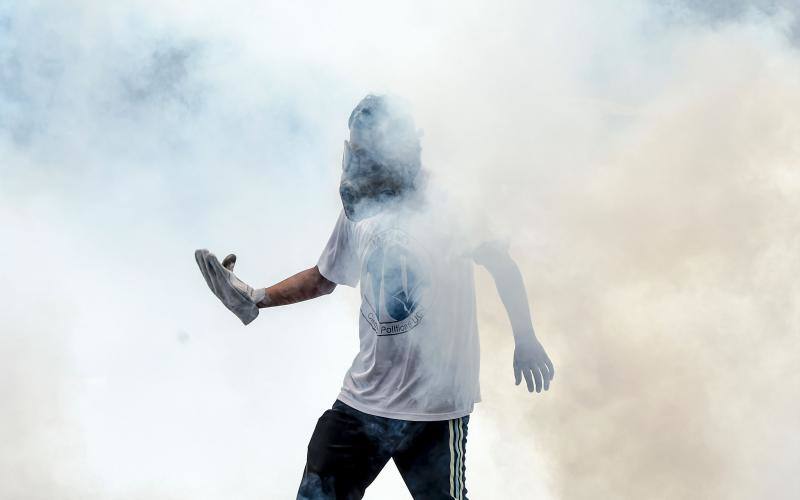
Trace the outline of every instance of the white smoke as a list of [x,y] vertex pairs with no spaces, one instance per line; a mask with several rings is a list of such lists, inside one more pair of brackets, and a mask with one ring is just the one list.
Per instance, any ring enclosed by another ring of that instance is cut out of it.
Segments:
[[[795,498],[799,491],[800,442],[793,436],[800,410],[796,402],[798,337],[798,189],[800,78],[796,6],[788,2],[601,2],[432,4],[424,3],[249,4],[128,1],[105,4],[74,2],[0,2],[0,252],[0,392],[4,401],[0,423],[2,498],[292,498],[299,482],[307,440],[321,411],[331,403],[357,344],[355,294],[344,290],[317,301],[269,311],[245,329],[209,295],[190,255],[197,246],[239,254],[238,274],[251,282],[268,285],[315,262],[340,208],[336,190],[348,112],[366,92],[401,94],[413,104],[417,125],[425,130],[422,162],[479,223],[508,234],[528,285],[537,333],[557,366],[551,392],[533,396],[512,384],[510,331],[489,277],[478,273],[484,399],[471,420],[466,482],[473,498]],[[366,498],[408,498],[396,473],[387,469]]]

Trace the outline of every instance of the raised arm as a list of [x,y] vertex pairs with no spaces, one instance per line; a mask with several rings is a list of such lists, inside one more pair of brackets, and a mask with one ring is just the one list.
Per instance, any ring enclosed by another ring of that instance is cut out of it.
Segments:
[[284,305],[306,300],[330,293],[335,288],[335,284],[323,277],[316,266],[296,274],[268,288],[254,288],[237,277],[233,272],[237,257],[231,253],[220,263],[214,254],[205,249],[200,249],[195,252],[195,259],[208,286],[218,299],[246,325],[253,321],[258,316],[260,308]]
[[516,385],[520,384],[523,375],[529,391],[540,392],[542,388],[547,391],[554,374],[554,367],[535,334],[532,323],[526,288],[519,268],[504,246],[491,243],[484,243],[473,254],[475,262],[485,267],[492,276],[511,323],[515,344],[514,361],[513,365]]

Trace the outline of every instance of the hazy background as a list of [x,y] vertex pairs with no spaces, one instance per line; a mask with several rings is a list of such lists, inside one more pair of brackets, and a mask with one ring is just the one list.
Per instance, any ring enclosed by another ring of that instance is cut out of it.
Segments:
[[[648,1],[305,3],[144,1],[0,1],[0,497],[11,499],[294,499],[309,437],[319,414],[332,403],[357,346],[357,292],[344,288],[318,301],[267,311],[246,329],[210,295],[191,255],[197,247],[239,254],[238,275],[263,286],[316,263],[340,208],[336,187],[349,111],[366,92],[390,92],[407,97],[424,132],[423,162],[473,219],[509,234],[529,288],[536,329],[557,367],[551,392],[534,396],[513,385],[510,330],[488,274],[478,271],[483,397],[470,423],[466,482],[472,499],[788,499],[800,496],[800,373],[798,369],[800,309],[800,8],[795,1]],[[409,499],[397,472],[390,465],[367,493],[369,499]]]

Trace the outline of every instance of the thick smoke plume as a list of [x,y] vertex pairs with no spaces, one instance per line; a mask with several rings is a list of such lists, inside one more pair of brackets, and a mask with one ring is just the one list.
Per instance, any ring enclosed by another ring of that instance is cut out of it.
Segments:
[[[537,139],[530,147],[520,140],[499,141],[498,147],[515,153],[496,169],[478,177],[485,183],[496,182],[495,216],[517,236],[515,254],[522,263],[531,292],[536,328],[557,359],[558,375],[551,394],[539,401],[526,402],[524,421],[506,420],[513,432],[537,436],[528,453],[544,454],[555,498],[791,498],[800,493],[800,485],[792,471],[800,462],[800,451],[789,430],[800,417],[800,407],[793,396],[800,388],[797,369],[799,312],[796,276],[800,269],[797,167],[800,160],[800,120],[794,110],[800,104],[798,55],[780,34],[759,26],[730,26],[705,34],[685,33],[671,40],[670,72],[655,95],[620,112],[589,101],[572,118],[601,120],[586,137],[551,133],[551,139],[564,149],[543,158]],[[511,414],[520,404],[518,395],[492,382],[504,403],[489,410]],[[509,345],[500,335],[507,326],[500,313],[493,313],[483,329],[497,334],[495,347]]]
[[[343,290],[326,299],[270,312],[245,330],[212,300],[190,257],[194,248],[237,252],[240,277],[268,285],[315,262],[341,206],[336,189],[348,114],[367,92],[401,94],[412,104],[417,126],[424,129],[422,166],[475,225],[508,236],[528,286],[537,333],[557,366],[550,392],[533,396],[513,384],[511,331],[488,274],[478,272],[483,398],[471,420],[466,482],[473,498],[605,498],[790,499],[800,495],[798,335],[800,254],[800,62],[797,6],[789,1],[718,2],[664,1],[461,4],[355,2],[294,7],[240,2],[189,7],[181,2],[147,2],[0,2],[0,302],[0,441],[0,497],[32,499],[293,498],[299,480],[307,441],[319,413],[331,403],[356,346],[356,297]],[[408,498],[398,476],[387,469],[366,498]]]

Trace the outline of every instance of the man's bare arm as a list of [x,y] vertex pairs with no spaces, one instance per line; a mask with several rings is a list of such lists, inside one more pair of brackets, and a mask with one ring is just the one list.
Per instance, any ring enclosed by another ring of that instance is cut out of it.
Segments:
[[195,253],[195,260],[208,286],[217,298],[247,326],[259,315],[260,308],[284,305],[315,298],[332,292],[336,285],[322,276],[316,266],[296,274],[268,288],[253,288],[235,275],[234,270],[237,258],[234,254],[230,254],[220,263],[216,256],[206,249],[197,249]]
[[271,307],[292,304],[298,302],[307,300],[331,293],[337,285],[321,275],[317,266],[315,266],[298,273],[276,284],[265,289],[266,293],[264,298],[256,304],[260,308]]
[[529,391],[540,392],[543,387],[547,391],[554,374],[554,367],[535,335],[532,323],[526,288],[519,268],[506,249],[494,244],[484,244],[476,250],[473,256],[476,263],[484,266],[492,276],[511,323],[515,342],[514,365],[515,383],[519,384],[523,375]]
[[507,312],[515,339],[528,336],[534,333],[526,288],[520,271],[516,263],[505,249],[496,247],[486,243],[475,252],[475,261],[486,268],[494,279],[497,290]]

